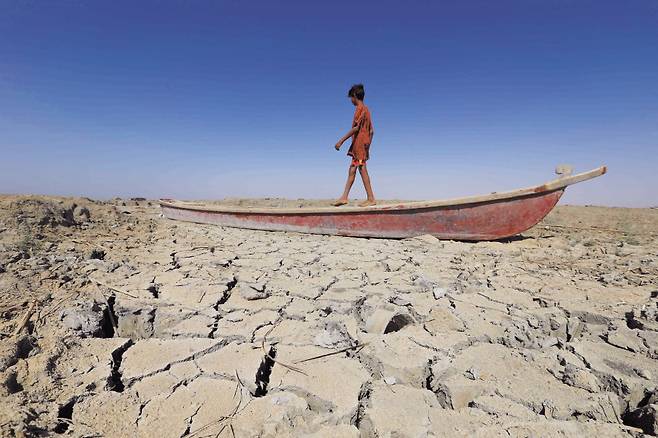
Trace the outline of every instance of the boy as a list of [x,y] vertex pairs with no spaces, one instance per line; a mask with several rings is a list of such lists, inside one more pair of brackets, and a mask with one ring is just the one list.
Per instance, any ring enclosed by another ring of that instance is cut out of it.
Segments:
[[355,107],[356,107],[353,120],[352,127],[335,145],[335,149],[339,150],[342,145],[348,138],[352,137],[352,143],[347,154],[352,157],[351,164],[349,168],[348,177],[342,196],[332,204],[335,206],[340,206],[348,203],[348,196],[356,175],[356,170],[358,167],[367,195],[367,200],[358,205],[363,207],[375,205],[376,203],[367,169],[366,162],[369,158],[369,149],[374,133],[374,131],[368,107],[363,102],[365,93],[363,84],[357,84],[352,86],[348,92],[348,96]]

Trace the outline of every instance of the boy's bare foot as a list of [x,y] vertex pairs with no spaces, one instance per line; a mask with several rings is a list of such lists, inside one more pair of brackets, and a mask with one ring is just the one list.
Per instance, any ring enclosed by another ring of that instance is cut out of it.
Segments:
[[332,203],[332,205],[337,207],[340,206],[348,204],[348,202],[347,200],[339,199]]
[[376,205],[376,201],[374,200],[367,200],[359,204],[360,207],[365,207],[372,206]]

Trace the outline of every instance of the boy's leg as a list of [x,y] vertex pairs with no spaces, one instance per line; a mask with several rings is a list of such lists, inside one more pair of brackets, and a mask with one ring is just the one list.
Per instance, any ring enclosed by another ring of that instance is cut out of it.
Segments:
[[349,193],[354,182],[356,174],[356,166],[350,165],[348,173],[348,178],[342,196],[333,204],[336,206],[347,204],[348,200]]
[[362,206],[375,205],[376,203],[373,191],[371,185],[371,183],[366,164],[365,163],[359,167],[360,174],[367,194],[367,200],[361,204]]

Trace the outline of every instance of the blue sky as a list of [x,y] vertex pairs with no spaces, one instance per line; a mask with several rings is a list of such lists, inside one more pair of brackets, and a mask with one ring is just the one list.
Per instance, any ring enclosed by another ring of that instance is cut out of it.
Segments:
[[[324,198],[340,195],[349,162],[344,151],[336,152],[332,146],[349,128],[353,110],[345,94],[351,84],[363,81],[376,130],[369,167],[378,198],[433,199],[511,189],[552,180],[555,164],[572,163],[579,172],[607,163],[609,175],[568,189],[562,203],[632,206],[658,206],[658,0],[562,0],[317,2],[103,1],[0,1],[0,193],[37,193],[99,197],[126,196],[197,198],[252,196]],[[351,196],[364,196],[359,180]]]

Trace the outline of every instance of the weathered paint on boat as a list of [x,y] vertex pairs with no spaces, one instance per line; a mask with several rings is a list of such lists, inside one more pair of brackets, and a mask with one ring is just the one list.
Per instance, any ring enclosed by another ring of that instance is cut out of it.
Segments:
[[534,226],[552,210],[559,200],[566,186],[602,175],[607,169],[602,167],[592,171],[577,175],[560,178],[540,186],[508,192],[443,201],[415,202],[393,205],[380,205],[371,207],[285,208],[243,208],[218,206],[162,200],[161,207],[165,217],[177,220],[259,230],[282,231],[362,237],[391,238],[404,238],[428,234],[444,239],[475,241],[500,239],[516,235]]

